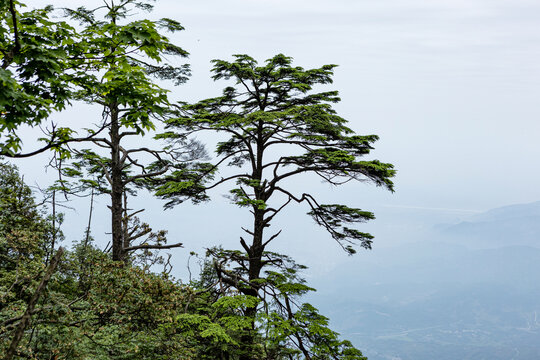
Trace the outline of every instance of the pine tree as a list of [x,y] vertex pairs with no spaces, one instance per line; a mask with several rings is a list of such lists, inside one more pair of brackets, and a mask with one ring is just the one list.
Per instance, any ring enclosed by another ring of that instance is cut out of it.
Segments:
[[[354,254],[356,245],[370,250],[373,236],[350,226],[375,218],[370,212],[340,204],[321,204],[315,195],[307,192],[295,193],[286,186],[286,181],[303,174],[311,175],[337,186],[352,180],[369,182],[393,191],[392,177],[396,174],[392,165],[375,160],[364,160],[373,148],[373,143],[379,138],[375,135],[358,135],[346,126],[346,120],[336,114],[331,105],[340,100],[336,91],[312,93],[313,86],[331,83],[335,65],[326,65],[312,70],[292,65],[292,59],[280,54],[268,60],[261,66],[252,58],[246,55],[236,55],[234,61],[213,60],[213,80],[232,80],[234,85],[225,88],[222,96],[203,100],[194,104],[183,104],[181,117],[168,121],[169,130],[163,137],[174,138],[205,131],[215,132],[228,135],[228,139],[218,144],[216,151],[218,157],[216,167],[224,163],[239,169],[215,182],[207,181],[206,190],[222,184],[236,184],[230,191],[234,204],[250,209],[253,220],[252,229],[244,229],[248,236],[239,240],[244,251],[215,251],[216,271],[223,282],[237,289],[242,295],[260,299],[262,290],[268,279],[262,271],[284,261],[266,250],[282,230],[267,236],[266,229],[272,225],[272,220],[292,203],[307,204],[309,214],[348,254]],[[171,207],[184,199],[184,191],[173,182],[161,181],[155,194],[169,200],[167,206]],[[255,333],[251,332],[241,339],[246,348],[240,359],[255,359]],[[255,320],[258,310],[256,306],[247,306],[245,314]]]

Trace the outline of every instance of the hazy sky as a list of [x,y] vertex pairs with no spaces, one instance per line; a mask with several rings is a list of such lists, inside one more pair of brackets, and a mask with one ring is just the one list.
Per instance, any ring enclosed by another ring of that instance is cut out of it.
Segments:
[[[540,153],[540,144],[535,140],[540,129],[538,100],[540,91],[540,2],[521,0],[382,0],[378,1],[340,0],[334,1],[274,0],[182,1],[158,0],[152,17],[165,16],[179,20],[187,29],[174,39],[191,53],[189,61],[193,68],[193,77],[186,85],[173,89],[173,98],[195,100],[218,94],[222,86],[209,81],[209,60],[216,58],[228,58],[235,53],[246,53],[262,60],[280,52],[295,58],[297,64],[306,67],[330,63],[338,64],[333,89],[340,90],[343,101],[336,107],[358,133],[375,133],[381,136],[376,155],[383,160],[395,163],[399,171],[397,192],[388,204],[482,210],[496,206],[539,199],[540,168],[535,161]],[[58,5],[77,3],[71,0],[54,3]]]
[[232,53],[248,53],[258,58],[266,58],[278,52],[293,56],[300,65],[340,64],[333,88],[340,90],[343,101],[337,108],[359,133],[375,133],[381,136],[376,155],[383,160],[395,163],[398,170],[397,193],[384,201],[390,204],[443,208],[484,209],[509,203],[533,201],[539,198],[540,171],[534,160],[540,155],[540,147],[536,138],[540,129],[538,99],[540,91],[540,3],[536,1],[461,1],[457,0],[439,1],[332,1],[265,1],[231,1],[165,2],[157,9],[183,21],[188,30],[183,35],[194,66],[194,79],[178,91],[181,96],[206,97],[211,88],[201,86],[207,79],[208,60],[217,57],[226,58]]
[[[338,64],[334,84],[326,88],[340,90],[342,102],[336,107],[340,115],[349,120],[352,128],[361,134],[374,133],[380,136],[374,155],[382,161],[394,163],[398,171],[396,193],[392,195],[363,184],[348,185],[345,189],[331,189],[315,180],[305,186],[356,206],[379,210],[384,214],[384,209],[433,208],[433,212],[466,214],[508,204],[540,201],[540,144],[537,139],[540,132],[540,26],[540,2],[536,0],[354,0],[218,0],[180,1],[158,0],[152,18],[164,16],[179,20],[187,29],[173,39],[191,53],[193,76],[187,84],[171,90],[173,99],[193,101],[219,94],[223,84],[213,84],[209,78],[210,60],[215,58],[230,59],[231,54],[246,53],[261,61],[280,52],[293,57],[297,65],[311,67],[329,63]],[[217,204],[190,211],[193,215],[216,214],[224,224],[231,222],[232,206],[218,199]],[[37,179],[38,175],[32,161],[19,162],[28,179]],[[182,216],[179,210],[159,217],[163,225]],[[303,226],[311,227],[311,221],[299,220],[299,235]],[[77,110],[77,121],[85,121],[84,111]],[[58,6],[80,2],[71,0],[54,2]],[[40,6],[51,1],[27,1]]]

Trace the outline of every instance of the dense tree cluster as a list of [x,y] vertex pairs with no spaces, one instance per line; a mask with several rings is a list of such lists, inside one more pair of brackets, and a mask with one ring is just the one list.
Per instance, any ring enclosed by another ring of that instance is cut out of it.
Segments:
[[[392,177],[396,174],[391,164],[367,159],[377,135],[356,135],[331,106],[340,100],[336,91],[313,92],[315,86],[331,83],[335,64],[309,70],[293,65],[292,58],[279,54],[261,64],[248,55],[235,55],[233,61],[214,60],[213,79],[233,81],[219,96],[193,103],[174,102],[156,80],[169,80],[178,86],[189,77],[189,67],[167,62],[173,57],[185,58],[188,53],[162,33],[184,30],[176,20],[130,19],[133,8],[150,12],[151,4],[143,0],[105,1],[96,8],[64,9],[64,21],[51,20],[52,7],[22,13],[24,5],[14,0],[0,0],[0,155],[10,159],[49,152],[60,177],[47,191],[53,196],[39,205],[15,166],[0,162],[0,357],[8,359],[219,359],[235,360],[326,359],[365,359],[360,351],[328,327],[328,319],[301,297],[312,290],[300,276],[304,268],[288,256],[271,251],[271,243],[282,231],[267,232],[274,218],[293,205],[306,206],[308,214],[350,255],[359,247],[370,249],[373,237],[354,226],[375,217],[370,212],[340,204],[323,204],[307,188],[298,194],[287,186],[288,181],[301,175],[314,177],[336,186],[351,181],[366,181],[393,191]],[[232,203],[251,212],[253,224],[240,239],[238,249],[209,248],[198,280],[183,282],[170,277],[170,262],[159,251],[183,244],[167,244],[166,230],[155,231],[139,218],[141,211],[128,208],[128,199],[143,189],[166,201],[165,207],[171,209],[188,199],[195,203],[209,200],[210,189],[226,188]],[[62,240],[62,215],[56,211],[56,193],[73,196],[103,196],[110,198],[111,228],[110,248],[100,249],[91,237],[91,219],[82,239],[67,250],[57,247]],[[84,132],[48,123],[51,113],[81,102],[100,107],[102,116],[90,124],[76,124]],[[39,148],[25,149],[20,130],[27,126],[41,126],[44,132]],[[203,132],[225,135],[211,158],[193,136]]]

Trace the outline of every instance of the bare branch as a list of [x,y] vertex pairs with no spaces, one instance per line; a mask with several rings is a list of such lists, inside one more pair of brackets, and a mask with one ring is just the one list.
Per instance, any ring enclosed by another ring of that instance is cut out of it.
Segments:
[[249,256],[251,256],[251,250],[242,237],[240,237],[240,242],[243,248],[245,249]]
[[183,243],[175,243],[177,244],[165,245],[160,245],[144,244],[135,246],[131,246],[123,249],[125,252],[138,250],[141,249],[169,249],[174,248],[183,247]]
[[148,227],[149,228],[145,228],[140,232],[134,235],[132,234],[135,233],[139,228],[140,227],[135,227],[129,234],[129,236],[127,240],[127,244],[128,243],[139,238],[148,234],[152,231],[152,229]]
[[269,243],[276,238],[281,234],[282,230],[279,230],[276,234],[272,235],[267,241],[262,244],[262,247],[265,248],[268,244]]
[[166,166],[164,169],[157,171],[148,173],[144,173],[128,177],[123,183],[125,185],[130,183],[138,179],[142,179],[152,177],[154,177],[165,174],[168,170],[170,166]]
[[289,197],[288,199],[280,208],[276,209],[270,208],[266,209],[266,212],[273,212],[273,214],[264,219],[264,224],[268,224],[276,215],[290,203],[292,199]]
[[[53,148],[72,143],[84,142],[92,140],[102,131],[106,128],[102,126],[102,128],[86,137],[80,138],[75,138],[59,141],[55,141],[55,134],[53,131],[51,139],[48,142],[46,146],[36,150],[29,153],[19,154],[12,154],[4,152],[0,152],[0,156],[4,156],[10,158],[24,158],[33,156],[44,152],[52,148]],[[98,138],[100,139],[94,139],[97,141],[102,141],[107,139]]]

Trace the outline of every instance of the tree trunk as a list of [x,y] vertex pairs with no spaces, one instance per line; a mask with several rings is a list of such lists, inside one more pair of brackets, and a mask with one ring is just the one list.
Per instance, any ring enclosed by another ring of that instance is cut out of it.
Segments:
[[[264,210],[258,209],[254,209],[254,224],[253,241],[250,248],[249,261],[249,268],[248,277],[250,282],[260,278],[260,274],[263,266],[262,263],[262,257],[264,250],[263,242],[264,224]],[[247,307],[245,311],[245,316],[251,319],[251,327],[246,334],[241,337],[241,352],[239,360],[253,360],[258,358],[254,355],[255,335],[255,319],[257,312],[257,307]],[[251,286],[242,291],[244,295],[258,297],[258,292],[256,287]]]
[[[249,260],[248,278],[251,284],[255,280],[260,278],[260,274],[263,266],[262,261],[262,257],[264,250],[263,242],[264,224],[264,210],[255,205],[253,209],[254,222],[253,227],[253,239],[248,254]],[[241,352],[239,360],[253,360],[257,358],[254,353],[255,347],[255,319],[257,312],[257,307],[247,307],[244,314],[251,319],[251,326],[247,333],[241,337]],[[264,149],[263,130],[264,123],[259,120],[256,153],[256,159],[253,169],[252,178],[260,182],[253,189],[256,200],[264,200],[264,192],[259,185],[262,178],[263,166],[262,162]],[[258,291],[256,287],[252,285],[242,291],[244,295],[248,295],[258,297]]]
[[111,184],[111,211],[112,233],[112,261],[125,261],[125,252],[123,246],[123,228],[122,224],[123,212],[123,192],[122,165],[120,159],[120,137],[119,130],[118,107],[115,105],[110,106],[111,114],[110,139],[111,143],[111,166],[110,170]]

